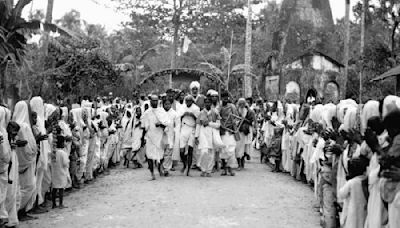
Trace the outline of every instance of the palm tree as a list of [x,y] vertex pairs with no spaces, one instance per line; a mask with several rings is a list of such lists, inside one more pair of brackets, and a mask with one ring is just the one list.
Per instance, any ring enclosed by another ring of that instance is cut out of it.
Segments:
[[41,25],[47,31],[57,32],[63,35],[74,36],[72,33],[53,24],[45,22],[43,23],[39,20],[26,20],[21,16],[23,9],[33,0],[20,0],[14,5],[14,0],[0,0],[0,72],[1,84],[0,88],[2,97],[5,98],[7,89],[6,69],[27,65],[25,58],[27,41],[28,37],[40,29]]
[[[225,83],[225,87],[228,91],[231,80],[231,76],[239,73],[243,74],[246,72],[247,66],[246,64],[238,64],[234,65],[235,59],[236,53],[233,53],[226,48],[222,47],[220,52],[222,56],[223,60],[221,67],[219,67],[215,65],[208,62],[203,62],[199,63],[200,68],[201,67],[206,67],[210,72],[211,73],[220,77],[223,82]],[[255,75],[251,73],[247,73],[253,78],[257,77]],[[235,87],[239,86],[240,85],[235,85]]]

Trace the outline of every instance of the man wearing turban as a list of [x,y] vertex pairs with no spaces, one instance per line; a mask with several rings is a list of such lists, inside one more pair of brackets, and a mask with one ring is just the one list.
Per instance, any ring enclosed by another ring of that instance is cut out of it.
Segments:
[[193,96],[195,104],[202,110],[204,108],[204,104],[205,96],[201,94],[200,93],[200,83],[197,81],[193,81],[192,83],[191,81],[190,87],[191,95]]

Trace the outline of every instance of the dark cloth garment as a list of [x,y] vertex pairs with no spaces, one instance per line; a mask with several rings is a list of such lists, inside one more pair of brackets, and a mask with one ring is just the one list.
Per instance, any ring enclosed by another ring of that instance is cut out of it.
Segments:
[[247,113],[242,124],[239,129],[240,132],[244,133],[244,135],[248,135],[250,132],[250,128],[253,124],[255,119],[255,112],[248,108],[245,109],[247,109]]
[[221,119],[221,118],[217,112],[213,110],[207,111],[209,110],[203,109],[200,113],[199,118],[198,116],[197,122],[198,124],[202,124],[203,121],[216,122],[216,121]]
[[205,96],[201,94],[198,94],[195,98],[195,103],[200,109],[201,111],[204,107],[205,99]]
[[274,136],[271,141],[271,145],[268,149],[268,156],[271,157],[277,158],[281,158],[282,153],[281,148],[282,136]]
[[227,128],[233,131],[234,131],[236,127],[236,124],[234,120],[235,119],[229,118],[230,114],[238,115],[238,112],[236,108],[233,104],[230,103],[225,106],[221,106],[220,110],[221,122],[221,135],[224,135]]

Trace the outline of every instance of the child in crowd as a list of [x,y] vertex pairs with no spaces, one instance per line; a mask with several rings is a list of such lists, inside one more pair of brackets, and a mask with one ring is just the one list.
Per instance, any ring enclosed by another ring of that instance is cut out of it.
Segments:
[[281,146],[282,138],[283,128],[275,127],[274,130],[274,134],[271,140],[271,144],[269,148],[268,149],[268,155],[271,161],[274,165],[273,173],[274,172],[280,172],[281,157],[282,155]]
[[348,180],[342,188],[338,191],[338,197],[344,200],[343,210],[340,223],[342,228],[363,228],[365,220],[367,213],[367,197],[364,192],[362,185],[363,181],[367,178],[365,174],[366,173],[366,169],[369,163],[368,159],[362,156],[360,157],[351,159],[348,164],[348,169],[349,173],[346,179]]
[[57,207],[56,203],[57,193],[59,194],[59,208],[65,208],[63,201],[63,195],[64,189],[67,184],[67,179],[69,163],[69,160],[64,150],[64,141],[65,141],[64,137],[57,133],[57,142],[56,149],[52,152],[51,157],[51,161],[52,167],[51,171],[52,183],[52,203],[53,201],[52,209]]

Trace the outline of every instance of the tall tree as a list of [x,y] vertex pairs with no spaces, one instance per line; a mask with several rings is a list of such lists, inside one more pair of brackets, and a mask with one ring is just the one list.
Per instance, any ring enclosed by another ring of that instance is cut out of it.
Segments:
[[[346,84],[348,80],[348,73],[349,51],[350,33],[350,0],[345,0],[345,31],[344,50],[344,55],[343,59],[344,59],[345,70],[344,74]],[[347,84],[346,87],[347,89]]]

